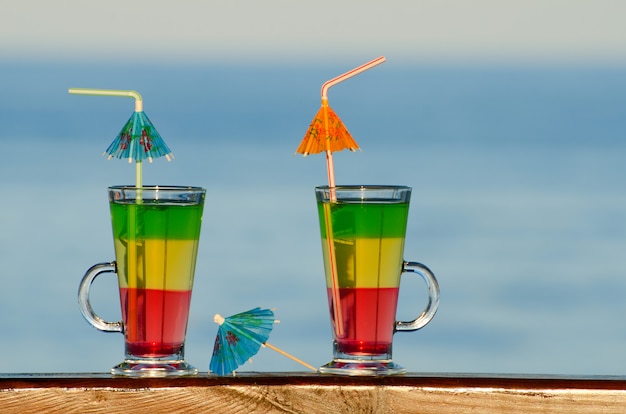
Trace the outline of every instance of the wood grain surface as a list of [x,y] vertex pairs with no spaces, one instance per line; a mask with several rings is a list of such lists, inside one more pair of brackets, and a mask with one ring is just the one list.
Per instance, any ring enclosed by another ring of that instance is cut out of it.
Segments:
[[0,374],[0,412],[17,413],[278,413],[506,413],[626,413],[626,377],[577,377],[458,374],[412,374],[394,377],[344,377],[299,373],[248,373],[232,377],[219,377],[204,375],[189,378],[163,379],[156,378],[134,379],[114,377],[107,374]]

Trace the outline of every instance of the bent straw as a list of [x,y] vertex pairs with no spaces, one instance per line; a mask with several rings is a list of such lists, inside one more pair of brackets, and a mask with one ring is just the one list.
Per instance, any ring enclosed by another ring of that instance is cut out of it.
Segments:
[[336,77],[328,81],[323,84],[321,90],[321,94],[322,98],[326,98],[329,88],[347,79],[363,72],[385,62],[386,60],[384,56],[381,56],[362,65]]
[[143,106],[142,97],[140,93],[136,91],[132,90],[119,90],[103,89],[81,88],[69,88],[68,92],[71,94],[83,95],[104,96],[112,96],[129,97],[135,99],[135,112],[139,112],[143,111]]
[[[365,71],[385,62],[386,60],[384,56],[381,56],[360,66],[329,80],[322,85],[321,90],[321,94],[322,106],[328,106],[328,90],[333,86]],[[334,166],[331,149],[327,149],[326,152],[327,167],[329,187],[335,187]],[[324,121],[326,129],[328,126],[328,120],[326,115]]]
[[[335,258],[330,203],[323,203],[324,211],[326,234],[332,285],[333,305],[333,310],[336,335],[339,337],[343,336],[344,329],[341,308],[339,286]],[[328,107],[328,91],[333,86],[365,71],[385,62],[385,57],[381,56],[377,58],[327,81],[321,86],[321,100],[323,109]],[[332,152],[327,143],[326,155],[327,171],[329,187],[329,199],[331,203],[336,202],[334,166]],[[324,111],[324,128],[328,132],[328,118],[327,111]]]
[[[135,112],[143,112],[143,100],[141,95],[138,91],[130,90],[97,89],[85,88],[69,88],[68,92],[71,94],[82,95],[105,96],[110,96],[129,97],[135,99]],[[142,160],[136,160],[136,188],[142,188]],[[132,162],[132,158],[129,158],[129,162]]]
[[[68,88],[69,94],[82,95],[107,96],[129,97],[135,99],[135,112],[143,112],[143,100],[141,95],[138,91],[129,90],[95,89],[89,88]],[[137,225],[137,212],[135,208],[129,208],[128,213],[129,226],[128,257],[138,257],[137,252],[138,247],[136,239]],[[142,160],[136,160],[136,185],[137,191],[135,205],[142,205]],[[138,304],[135,298],[131,297],[128,304],[130,313],[135,312]],[[128,266],[138,266],[138,263],[132,263],[128,261]],[[139,275],[139,268],[134,271]],[[132,158],[129,158],[129,162],[132,162]]]

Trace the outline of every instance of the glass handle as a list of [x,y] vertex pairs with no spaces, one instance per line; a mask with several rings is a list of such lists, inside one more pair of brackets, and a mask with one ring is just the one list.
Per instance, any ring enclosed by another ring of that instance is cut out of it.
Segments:
[[89,324],[102,331],[111,332],[123,332],[123,327],[122,322],[107,322],[97,315],[93,310],[90,303],[89,296],[90,289],[93,281],[97,276],[103,273],[115,273],[116,269],[116,262],[110,262],[108,263],[98,263],[87,270],[80,283],[78,293],[78,301],[80,308],[82,314]]
[[421,263],[413,262],[404,262],[403,264],[402,273],[414,273],[419,274],[426,283],[428,288],[428,301],[427,305],[420,315],[415,319],[411,321],[396,321],[395,326],[395,331],[414,331],[423,327],[429,323],[434,316],[438,308],[439,302],[439,286],[436,278],[430,269]]

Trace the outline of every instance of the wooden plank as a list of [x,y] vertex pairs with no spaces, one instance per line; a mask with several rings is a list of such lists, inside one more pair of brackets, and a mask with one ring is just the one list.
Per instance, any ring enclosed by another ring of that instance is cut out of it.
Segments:
[[474,412],[483,413],[611,413],[626,412],[626,379],[622,377],[579,377],[436,374],[430,375],[416,374],[394,377],[347,377],[294,373],[251,373],[230,377],[218,377],[203,375],[189,378],[167,379],[152,378],[136,379],[113,377],[107,374],[0,374],[0,412],[93,413],[107,412],[166,413],[210,412],[227,413],[285,412],[290,413],[350,413],[373,412],[441,414]]

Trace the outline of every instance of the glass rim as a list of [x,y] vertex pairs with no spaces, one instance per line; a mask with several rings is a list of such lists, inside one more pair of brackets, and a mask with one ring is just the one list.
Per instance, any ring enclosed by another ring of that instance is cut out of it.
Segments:
[[401,190],[406,189],[410,190],[413,189],[409,186],[403,185],[339,185],[332,187],[325,185],[315,186],[315,190],[320,190],[327,191],[332,189],[336,191],[347,190],[351,191],[358,190],[383,190],[387,189],[392,190]]
[[138,187],[134,185],[115,185],[113,186],[109,186],[108,190],[131,190],[139,191],[137,190],[158,191],[202,191],[206,192],[206,189],[201,187],[195,186],[187,186],[165,185],[149,185]]

